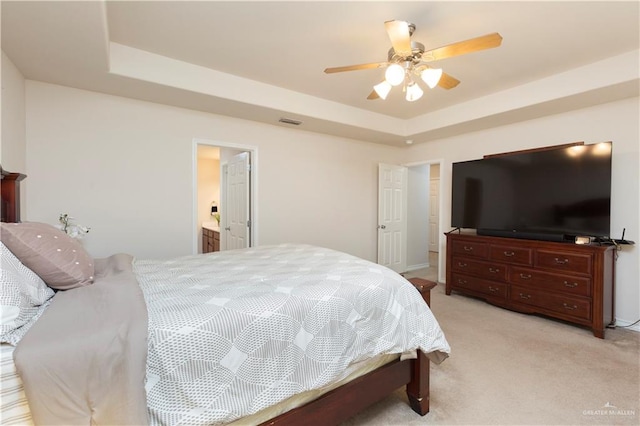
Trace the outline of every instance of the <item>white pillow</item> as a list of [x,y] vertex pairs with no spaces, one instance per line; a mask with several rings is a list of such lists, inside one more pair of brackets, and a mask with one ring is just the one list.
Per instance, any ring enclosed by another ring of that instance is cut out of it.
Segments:
[[30,323],[43,312],[45,303],[55,294],[38,275],[22,264],[4,244],[0,242],[0,341],[15,344],[26,330],[22,330],[17,336],[16,332],[22,327]]

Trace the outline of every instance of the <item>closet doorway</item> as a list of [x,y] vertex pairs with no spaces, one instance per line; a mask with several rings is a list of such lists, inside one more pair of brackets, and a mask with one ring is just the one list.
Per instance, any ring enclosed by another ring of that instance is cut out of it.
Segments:
[[418,276],[439,282],[440,256],[440,251],[442,235],[440,221],[441,204],[440,200],[441,188],[440,172],[441,160],[416,163],[405,165],[408,169],[407,198],[407,268],[408,276]]
[[[253,146],[199,139],[193,139],[193,254],[220,250],[239,248],[241,242],[245,248],[257,245],[257,223],[256,219],[257,205],[257,147]],[[242,158],[244,166],[240,171],[237,158]]]

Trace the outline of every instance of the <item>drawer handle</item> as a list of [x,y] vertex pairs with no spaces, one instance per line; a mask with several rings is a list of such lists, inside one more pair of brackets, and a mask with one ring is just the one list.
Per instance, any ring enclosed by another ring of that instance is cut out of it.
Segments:
[[509,257],[513,257],[515,254],[515,252],[511,251],[505,251],[503,252],[504,256]]
[[531,295],[520,293],[519,292],[519,297],[522,299],[530,299],[531,297]]
[[465,246],[462,248],[466,251],[473,251],[473,247],[471,246]]
[[565,287],[574,288],[578,286],[578,283],[574,282],[573,283],[566,281],[564,281],[564,283]]
[[467,281],[462,279],[458,279],[458,284],[467,284]]
[[569,264],[569,260],[565,258],[566,259],[554,258],[555,263],[559,265]]
[[462,262],[458,262],[458,266],[464,268],[468,266],[467,264]]
[[576,310],[578,308],[577,305],[568,305],[567,303],[563,303],[563,307],[568,310]]
[[488,288],[490,292],[497,292],[501,289],[495,287],[489,286]]
[[489,267],[489,272],[492,273],[499,273],[500,271],[499,269],[495,268]]
[[520,273],[520,278],[527,280],[532,278],[532,275],[530,274],[526,274]]

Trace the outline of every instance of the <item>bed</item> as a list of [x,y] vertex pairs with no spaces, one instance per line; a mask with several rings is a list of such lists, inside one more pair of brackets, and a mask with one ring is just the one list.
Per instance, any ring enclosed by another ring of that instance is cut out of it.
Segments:
[[[450,350],[442,331],[416,289],[400,276],[383,267],[346,254],[314,246],[285,244],[163,260],[134,260],[123,253],[94,262],[89,284],[61,289],[38,308],[42,312],[17,344],[14,356],[36,423],[49,422],[52,415],[59,423],[200,424],[337,424],[405,385],[411,408],[422,416],[429,411],[429,361],[442,362]],[[2,187],[3,222],[19,222],[19,183],[24,175],[3,172]],[[58,334],[62,324],[69,322],[69,313],[83,321],[71,321],[74,329]],[[3,224],[3,241],[11,242],[11,224]],[[74,341],[72,352],[62,343]],[[113,305],[104,304],[105,298],[113,299]],[[52,402],[50,396],[65,394]],[[23,231],[29,224],[15,225]],[[74,379],[72,370],[82,372]],[[18,253],[21,262],[30,263]],[[81,278],[72,278],[71,286]]]

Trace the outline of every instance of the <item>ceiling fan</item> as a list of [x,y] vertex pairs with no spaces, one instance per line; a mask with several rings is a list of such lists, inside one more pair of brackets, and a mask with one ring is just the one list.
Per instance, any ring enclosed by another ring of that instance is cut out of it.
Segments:
[[455,87],[461,82],[437,68],[433,68],[430,63],[443,59],[501,46],[502,38],[500,34],[494,33],[455,43],[427,51],[424,45],[410,39],[416,28],[414,24],[398,20],[386,21],[385,26],[393,47],[388,52],[388,60],[384,62],[371,63],[329,68],[323,71],[328,74],[349,71],[379,68],[386,68],[384,81],[376,85],[367,99],[385,99],[393,86],[401,85],[408,101],[414,101],[420,98],[424,93],[413,77],[419,77],[431,88],[439,86],[445,89],[450,89]]

